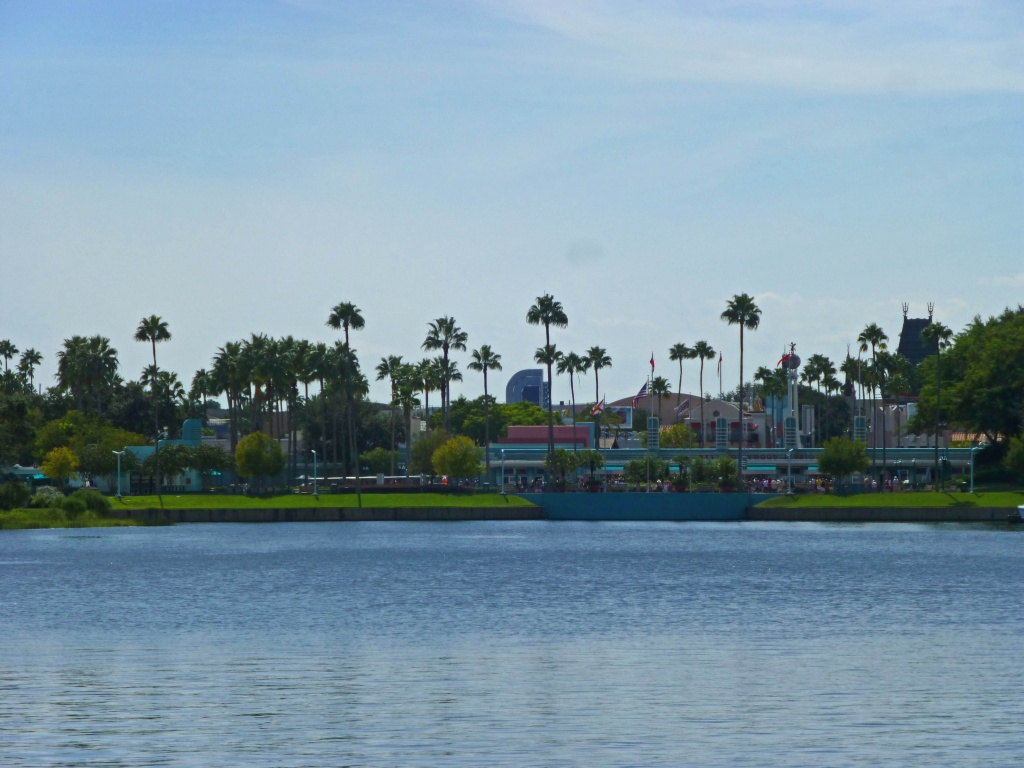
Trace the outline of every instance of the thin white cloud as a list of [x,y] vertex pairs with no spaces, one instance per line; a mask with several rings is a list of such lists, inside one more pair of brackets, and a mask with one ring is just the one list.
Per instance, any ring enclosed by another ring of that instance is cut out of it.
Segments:
[[984,277],[980,278],[977,282],[979,286],[997,287],[1006,288],[1020,288],[1024,287],[1024,271],[1013,275],[1008,275]]
[[846,92],[1024,92],[1024,42],[1019,13],[999,3],[878,3],[872,2],[715,4],[702,11],[701,4],[674,6],[611,2],[515,0],[498,4],[483,0],[484,5],[518,21],[547,30],[591,52],[589,64],[606,72],[643,78]]

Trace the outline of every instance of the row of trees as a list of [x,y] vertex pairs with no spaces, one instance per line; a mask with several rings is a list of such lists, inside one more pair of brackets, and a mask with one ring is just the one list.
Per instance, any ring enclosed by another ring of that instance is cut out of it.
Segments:
[[[208,407],[226,402],[232,452],[243,434],[258,431],[292,436],[291,471],[295,474],[299,430],[322,460],[335,462],[354,474],[359,455],[379,447],[390,451],[393,475],[397,468],[396,444],[407,439],[416,408],[428,412],[432,393],[440,395],[440,417],[430,423],[453,435],[464,433],[486,448],[510,423],[489,393],[489,374],[502,369],[501,355],[486,343],[471,351],[467,369],[482,374],[485,395],[475,401],[452,398],[452,383],[463,380],[455,354],[467,351],[469,336],[450,315],[429,322],[421,347],[436,356],[408,362],[396,355],[382,358],[375,368],[376,378],[390,384],[390,401],[383,409],[366,401],[369,385],[349,335],[366,327],[359,308],[348,302],[333,306],[326,323],[344,334],[334,345],[257,334],[219,347],[208,370],[197,371],[187,391],[175,373],[158,368],[157,345],[172,340],[168,324],[156,315],[141,319],[134,338],[151,346],[152,359],[135,382],[121,379],[116,351],[105,336],[70,336],[57,355],[57,384],[44,392],[36,391],[34,374],[43,358],[35,349],[20,351],[9,341],[0,342],[4,368],[0,404],[0,461],[29,463],[46,453],[35,439],[39,429],[75,410],[151,442],[166,429],[172,437],[183,418],[205,416]],[[909,429],[932,432],[953,424],[985,435],[991,444],[1002,445],[1021,434],[1022,312],[1020,308],[988,320],[977,318],[959,335],[939,323],[930,323],[923,337],[936,352],[918,367],[888,349],[888,337],[877,324],[868,324],[858,337],[859,357],[850,355],[838,366],[822,354],[809,355],[800,378],[818,411],[821,440],[848,431],[849,419],[836,395],[857,386],[862,396],[888,404],[920,396],[918,413]],[[546,367],[549,392],[555,372],[569,377],[572,406],[575,414],[577,377],[594,371],[594,403],[601,403],[599,373],[613,363],[605,349],[595,346],[582,353],[560,351],[552,340],[552,329],[565,328],[570,319],[559,301],[545,293],[526,311],[527,323],[544,327],[544,344],[535,351],[535,360]],[[747,401],[752,386],[764,397],[781,396],[785,390],[784,371],[766,366],[756,368],[753,385],[743,383],[745,333],[759,329],[761,311],[750,295],[740,293],[729,300],[720,318],[740,331],[740,385],[732,397]],[[684,361],[699,360],[699,388],[703,391],[704,365],[717,354],[705,339],[691,345],[676,343],[668,353],[679,365],[677,392],[682,392]],[[650,390],[659,404],[671,382],[655,376]],[[549,457],[553,453],[555,417],[549,397],[547,412]],[[466,416],[480,405],[482,416]]]

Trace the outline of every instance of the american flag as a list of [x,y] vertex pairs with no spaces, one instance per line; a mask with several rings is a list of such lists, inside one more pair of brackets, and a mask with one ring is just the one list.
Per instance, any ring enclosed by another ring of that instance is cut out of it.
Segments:
[[646,380],[637,395],[632,399],[632,408],[637,409],[640,398],[646,398],[648,393],[648,383]]

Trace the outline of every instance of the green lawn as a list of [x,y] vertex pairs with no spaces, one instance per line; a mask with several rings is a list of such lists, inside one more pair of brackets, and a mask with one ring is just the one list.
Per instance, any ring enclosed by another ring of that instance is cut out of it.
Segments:
[[760,503],[758,507],[958,507],[1001,507],[1014,508],[1024,503],[1024,491],[1001,491],[997,492],[956,493],[950,492],[917,492],[867,493],[845,496],[836,496],[829,494],[816,493],[777,497]]
[[[166,509],[204,509],[299,508],[317,507],[332,508],[354,508],[359,506],[358,496],[354,494],[321,494],[318,499],[311,495],[287,494],[268,497],[252,497],[236,495],[190,494],[162,496],[162,506]],[[362,506],[379,508],[398,507],[470,507],[535,506],[530,502],[515,496],[502,496],[494,493],[468,494],[414,493],[368,493],[362,495]],[[111,500],[113,508],[142,509],[161,508],[161,500],[156,496],[135,496]]]

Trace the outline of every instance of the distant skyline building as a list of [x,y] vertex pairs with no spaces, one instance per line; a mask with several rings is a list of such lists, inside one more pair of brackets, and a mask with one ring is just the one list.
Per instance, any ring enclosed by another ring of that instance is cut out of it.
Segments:
[[525,401],[547,409],[550,396],[548,385],[544,380],[544,369],[524,369],[513,374],[506,385],[506,403],[510,404]]

